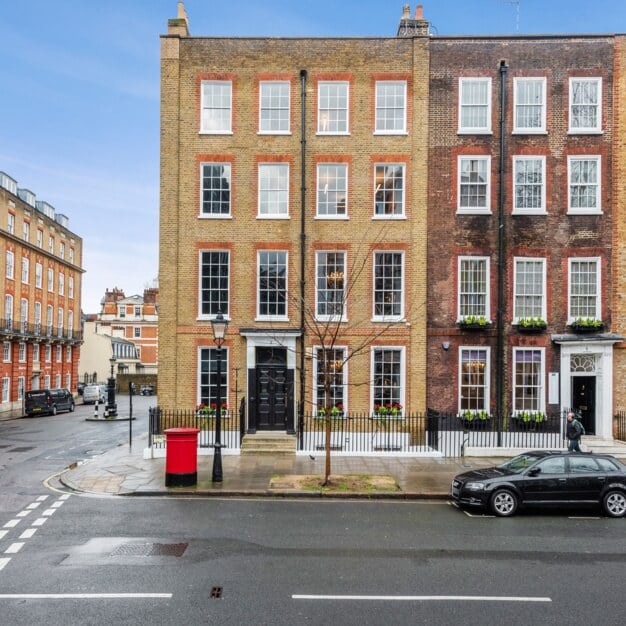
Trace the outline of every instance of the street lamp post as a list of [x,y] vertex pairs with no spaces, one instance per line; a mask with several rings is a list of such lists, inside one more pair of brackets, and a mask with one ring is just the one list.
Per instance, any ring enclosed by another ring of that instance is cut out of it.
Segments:
[[117,416],[117,408],[115,400],[115,387],[116,383],[114,375],[114,367],[116,360],[115,354],[110,359],[110,376],[108,380],[107,397],[107,404],[105,408],[105,412],[106,416],[111,417]]
[[223,316],[220,310],[217,314],[211,321],[213,337],[217,347],[217,367],[216,396],[215,429],[214,455],[212,473],[212,482],[222,482],[223,478],[222,468],[221,447],[221,374],[222,346],[224,342],[228,322]]

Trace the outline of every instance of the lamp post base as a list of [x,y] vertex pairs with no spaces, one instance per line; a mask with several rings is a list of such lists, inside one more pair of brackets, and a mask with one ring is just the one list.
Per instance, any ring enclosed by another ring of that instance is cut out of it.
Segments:
[[221,449],[221,444],[217,443],[213,445],[214,449],[213,465],[212,472],[212,482],[222,482],[223,480],[222,464]]

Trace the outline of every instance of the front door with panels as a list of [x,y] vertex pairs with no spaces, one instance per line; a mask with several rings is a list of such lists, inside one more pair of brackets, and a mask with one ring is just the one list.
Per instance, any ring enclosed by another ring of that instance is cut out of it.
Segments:
[[596,394],[596,376],[572,376],[572,407],[580,416],[580,420],[587,434],[591,435],[595,434],[596,426],[595,420],[596,404],[595,400]]

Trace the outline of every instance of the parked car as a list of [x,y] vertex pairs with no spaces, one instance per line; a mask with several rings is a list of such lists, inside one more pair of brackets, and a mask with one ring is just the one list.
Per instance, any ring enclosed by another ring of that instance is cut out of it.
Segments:
[[613,517],[626,517],[626,466],[610,455],[589,453],[572,453],[556,451],[530,451],[519,455],[500,465],[461,473],[453,479],[451,487],[451,498],[461,506],[484,507],[499,517],[513,516],[520,506],[539,507],[547,506],[600,505],[606,515]]
[[52,389],[33,390],[25,392],[24,403],[24,410],[26,415],[30,417],[38,414],[55,415],[60,411],[74,411],[75,405],[74,397],[68,389],[62,388]]
[[154,394],[154,389],[152,385],[148,384],[146,385],[141,385],[140,390],[140,395],[146,396],[150,396]]
[[83,404],[93,404],[97,402],[106,402],[107,398],[107,386],[99,384],[93,384],[85,386],[83,390]]

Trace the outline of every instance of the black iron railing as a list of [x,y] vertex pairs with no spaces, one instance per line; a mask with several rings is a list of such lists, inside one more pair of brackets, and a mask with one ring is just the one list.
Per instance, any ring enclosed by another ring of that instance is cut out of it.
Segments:
[[618,411],[614,417],[614,438],[620,441],[626,442],[626,411]]

